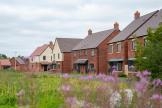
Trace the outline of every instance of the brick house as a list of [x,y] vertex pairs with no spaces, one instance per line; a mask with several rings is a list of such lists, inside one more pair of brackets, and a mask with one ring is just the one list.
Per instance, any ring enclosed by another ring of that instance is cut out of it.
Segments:
[[45,44],[41,46],[36,48],[32,54],[30,55],[29,60],[29,71],[34,71],[38,72],[43,71],[48,71],[51,67],[53,59],[52,55],[53,51],[53,44],[51,41],[49,44]]
[[25,58],[18,57],[14,57],[10,59],[11,65],[12,68],[16,70],[25,72],[28,71],[28,65],[25,59]]
[[[140,14],[137,10],[134,15],[134,20],[127,26],[115,37],[110,41],[109,40],[108,45],[107,60],[109,64],[108,66],[110,66],[107,68],[114,68],[118,71],[123,71],[127,73],[125,74],[129,74],[126,72],[131,69],[134,63],[135,56],[134,51],[135,53],[135,38],[137,38],[142,42],[144,42],[144,38],[142,37],[146,36],[147,32],[147,28],[150,27],[151,27],[152,23],[149,27],[147,24],[147,22],[149,22],[152,17],[156,15],[158,11],[155,11],[142,16],[140,16]],[[135,32],[139,31],[141,33],[145,33],[143,34],[138,34]]]
[[53,60],[54,67],[54,71],[56,72],[67,73],[72,72],[72,48],[78,44],[82,39],[72,38],[56,38],[54,43],[53,56],[54,62]]
[[162,25],[162,9],[158,11],[145,23],[137,30],[128,38],[128,62],[129,70],[131,70],[131,68],[134,64],[135,57],[136,45],[136,41],[140,42],[143,46],[145,46],[147,41],[146,39],[147,35],[147,32],[148,28],[156,29],[161,23]]
[[11,68],[11,64],[9,59],[0,59],[0,70]]
[[107,30],[94,33],[93,34],[91,29],[89,29],[88,34],[88,36],[80,42],[77,46],[73,48],[73,58],[72,56],[73,69],[74,71],[86,73],[90,72],[94,72],[98,74],[99,73],[107,73],[107,63],[106,59],[107,51],[107,42],[117,35],[120,31],[119,28],[119,24],[115,22],[114,27],[115,28]]

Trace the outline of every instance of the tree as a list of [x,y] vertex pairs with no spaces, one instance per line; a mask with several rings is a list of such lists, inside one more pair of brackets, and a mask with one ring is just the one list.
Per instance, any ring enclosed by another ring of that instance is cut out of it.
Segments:
[[137,58],[135,62],[136,64],[136,68],[139,70],[147,70],[151,72],[152,74],[152,78],[161,78],[162,80],[162,26],[160,26],[156,29],[153,29],[149,28],[148,31],[148,36],[146,38],[147,42],[146,46],[139,45],[137,48],[136,56]]
[[4,54],[0,54],[0,59],[6,59],[8,57]]

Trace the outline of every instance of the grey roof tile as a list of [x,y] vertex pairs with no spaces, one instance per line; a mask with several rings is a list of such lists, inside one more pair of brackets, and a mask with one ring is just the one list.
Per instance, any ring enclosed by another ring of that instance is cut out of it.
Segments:
[[162,8],[160,11],[155,14],[154,15],[154,16],[149,19],[141,28],[140,26],[140,30],[139,28],[136,32],[134,32],[132,36],[129,37],[132,38],[135,36],[136,37],[143,36],[147,35],[147,31],[149,27],[150,28],[154,29],[158,27],[160,22],[161,24],[162,22]]
[[137,19],[132,21],[129,25],[125,28],[116,36],[108,43],[111,43],[125,40],[127,38],[131,35],[134,33],[132,32],[134,32],[141,26],[150,18],[156,13],[159,11],[155,11],[150,13],[149,13],[145,15],[144,15]]
[[87,49],[91,48],[95,48],[104,40],[115,30],[113,29],[109,29],[111,30],[100,31],[102,32],[91,33],[93,34],[88,36],[80,42],[77,46],[72,49],[74,50]]
[[20,64],[25,64],[25,61],[19,57],[16,57],[16,61]]
[[56,38],[57,41],[59,45],[61,52],[71,52],[71,50],[83,39],[73,38]]

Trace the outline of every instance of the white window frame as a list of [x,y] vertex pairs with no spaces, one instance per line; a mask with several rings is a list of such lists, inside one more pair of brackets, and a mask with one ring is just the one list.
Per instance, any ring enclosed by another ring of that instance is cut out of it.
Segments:
[[[108,47],[108,53],[111,54],[114,52],[113,49],[113,44],[109,44]],[[111,52],[109,52],[110,50],[110,45],[111,47]]]
[[95,56],[95,49],[91,49],[91,56]]
[[[119,43],[116,43],[116,53],[120,53],[121,51],[121,42],[117,42]],[[120,48],[118,47],[120,44]]]
[[131,42],[131,50],[134,51],[136,50],[136,43],[135,39],[132,39]]

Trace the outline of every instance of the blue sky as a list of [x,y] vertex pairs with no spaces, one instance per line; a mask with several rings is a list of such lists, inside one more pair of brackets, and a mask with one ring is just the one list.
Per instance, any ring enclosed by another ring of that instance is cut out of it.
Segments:
[[113,28],[113,23],[117,21],[120,25],[121,30],[128,24],[133,20],[133,16],[134,12],[138,10],[143,15],[152,11],[157,10],[162,8],[162,0],[120,0],[116,1],[108,0],[53,0],[0,0],[0,53],[4,53],[11,57],[15,55],[15,52],[17,52],[17,55],[29,56],[36,47],[54,40],[56,37],[60,37],[83,38],[87,35],[87,31],[90,27],[93,32],[101,31],[107,29]]

